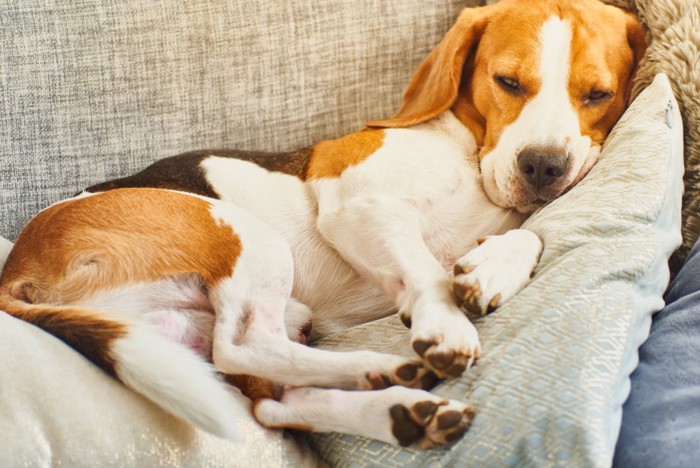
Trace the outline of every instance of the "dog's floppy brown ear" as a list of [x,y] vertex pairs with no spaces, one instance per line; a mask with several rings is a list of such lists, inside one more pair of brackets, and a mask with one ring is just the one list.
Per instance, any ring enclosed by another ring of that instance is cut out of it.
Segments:
[[469,8],[462,11],[455,25],[451,28],[443,39],[421,64],[404,93],[403,105],[391,119],[372,121],[366,124],[370,127],[406,127],[424,122],[449,109],[456,99],[459,90],[461,77],[466,58],[475,48],[486,24],[487,14],[493,6]]
[[625,98],[628,105],[632,97],[633,83],[640,62],[646,51],[647,46],[645,33],[636,16],[632,13],[626,12],[627,22],[627,34],[628,42],[633,52],[634,63],[625,90]]

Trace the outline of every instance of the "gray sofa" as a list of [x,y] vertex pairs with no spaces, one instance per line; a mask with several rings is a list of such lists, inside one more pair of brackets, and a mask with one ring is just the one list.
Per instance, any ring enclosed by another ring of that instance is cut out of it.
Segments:
[[[668,281],[667,257],[679,245],[682,124],[669,82],[662,75],[637,102],[614,133],[601,161],[580,187],[527,222],[548,244],[532,285],[499,312],[477,322],[486,356],[466,377],[442,383],[435,392],[472,401],[479,413],[465,439],[452,448],[423,452],[337,434],[311,436],[262,430],[251,420],[241,421],[241,441],[224,442],[187,426],[118,384],[57,340],[0,312],[0,465],[137,466],[270,466],[327,464],[341,466],[433,464],[606,466],[611,463],[637,349],[648,333],[651,314],[663,306],[661,295]],[[95,4],[26,0],[1,7],[0,30],[0,234],[11,241],[35,212],[94,183],[133,173],[157,159],[193,149],[230,147],[265,151],[288,150],[361,128],[365,120],[390,116],[400,103],[401,91],[422,59],[444,34],[463,7],[483,3],[476,1],[345,2],[340,0],[157,2],[124,1]],[[323,338],[313,345],[333,349],[369,347],[407,354],[405,328],[387,311],[388,318]],[[0,242],[0,264],[8,241]]]
[[[13,241],[24,224],[39,210],[94,183],[136,172],[155,160],[192,149],[226,147],[273,151],[298,148],[315,140],[336,136],[361,128],[365,120],[389,116],[399,104],[402,89],[424,56],[448,29],[460,10],[476,1],[347,2],[338,0],[254,1],[237,0],[186,2],[172,0],[105,2],[23,0],[2,3],[0,21],[0,236]],[[212,466],[257,464],[268,466],[314,461],[285,435],[264,432],[251,421],[242,421],[243,442],[228,445],[183,425],[106,377],[59,342],[0,313],[0,466],[64,464],[70,466],[131,465]]]

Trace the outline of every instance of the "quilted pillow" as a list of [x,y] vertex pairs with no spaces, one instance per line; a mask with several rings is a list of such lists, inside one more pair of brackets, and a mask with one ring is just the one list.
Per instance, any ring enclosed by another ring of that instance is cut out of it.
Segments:
[[[663,307],[662,295],[669,278],[667,259],[680,242],[680,213],[683,171],[681,118],[667,77],[661,74],[636,99],[609,136],[599,161],[587,177],[568,193],[534,214],[524,226],[542,237],[545,247],[536,275],[528,287],[494,313],[476,322],[482,342],[482,359],[465,377],[443,381],[433,392],[443,396],[472,402],[477,414],[467,435],[452,447],[429,451],[396,448],[376,441],[337,434],[311,435],[312,446],[329,465],[395,466],[431,464],[435,466],[610,466],[621,422],[621,406],[629,392],[629,376],[638,362],[637,349],[648,335],[652,313]],[[315,345],[327,349],[350,349],[363,347],[409,354],[407,332],[395,316],[324,338]]]
[[[135,467],[160,466],[187,467],[218,466],[315,466],[315,457],[288,434],[264,429],[251,418],[237,421],[240,440],[232,442],[215,437],[178,420],[141,396],[127,389],[57,339],[31,325],[0,312],[0,467],[47,466],[93,467],[104,466]],[[239,396],[242,405],[249,405],[243,396]]]

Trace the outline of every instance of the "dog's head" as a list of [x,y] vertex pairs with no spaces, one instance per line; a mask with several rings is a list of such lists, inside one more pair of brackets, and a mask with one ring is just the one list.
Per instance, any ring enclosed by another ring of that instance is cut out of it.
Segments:
[[528,212],[557,197],[579,181],[595,163],[603,141],[624,110],[630,97],[632,77],[645,48],[644,33],[634,15],[595,0],[502,0],[495,5],[464,10],[451,30],[420,66],[404,94],[403,106],[392,119],[368,123],[370,126],[405,127],[424,122],[450,109],[472,132],[477,142],[484,188],[491,201],[501,206]]

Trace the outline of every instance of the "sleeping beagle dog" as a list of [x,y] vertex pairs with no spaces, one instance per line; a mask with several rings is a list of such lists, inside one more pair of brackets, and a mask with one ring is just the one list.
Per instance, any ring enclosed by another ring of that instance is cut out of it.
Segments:
[[[627,105],[635,69],[645,49],[644,34],[633,15],[594,0],[503,0],[495,5],[464,10],[451,30],[422,63],[405,91],[403,105],[391,119],[370,122],[364,130],[282,155],[232,151],[199,151],[160,160],[136,175],[91,187],[83,194],[40,212],[20,234],[0,279],[0,308],[61,338],[111,374],[171,412],[214,433],[231,437],[237,409],[201,355],[253,400],[253,414],[265,427],[356,433],[395,444],[431,447],[454,441],[465,432],[474,414],[466,403],[442,399],[423,390],[437,378],[462,375],[481,355],[478,333],[466,314],[487,314],[518,293],[528,281],[544,247],[536,234],[519,228],[527,215],[572,188],[594,165],[604,139]],[[367,351],[340,353],[309,348],[301,344],[311,324],[316,337],[386,316],[396,310],[409,329],[415,360]]]

